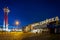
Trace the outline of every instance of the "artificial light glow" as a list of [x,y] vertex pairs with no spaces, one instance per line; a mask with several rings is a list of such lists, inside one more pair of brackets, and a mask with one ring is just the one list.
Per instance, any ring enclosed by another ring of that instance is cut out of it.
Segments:
[[16,21],[16,25],[19,25],[19,21]]

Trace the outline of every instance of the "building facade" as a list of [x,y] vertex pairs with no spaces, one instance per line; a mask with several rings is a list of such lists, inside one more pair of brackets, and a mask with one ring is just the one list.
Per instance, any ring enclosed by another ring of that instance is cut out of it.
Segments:
[[[46,32],[50,32],[52,30],[50,30],[48,25],[50,25],[50,23],[54,22],[52,23],[56,22],[54,23],[58,24],[59,19],[58,15],[57,17],[52,18],[44,20],[44,21],[39,22],[31,24],[27,26],[26,26],[24,31],[29,32],[37,33],[35,32],[41,33]],[[52,27],[52,26],[51,25],[51,27]],[[55,29],[54,28],[54,30],[55,30]]]

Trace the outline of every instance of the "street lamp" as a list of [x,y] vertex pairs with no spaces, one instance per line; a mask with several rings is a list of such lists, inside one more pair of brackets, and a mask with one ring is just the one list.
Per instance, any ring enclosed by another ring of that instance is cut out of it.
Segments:
[[15,23],[18,28],[19,22],[20,21],[16,21]]
[[16,23],[17,27],[19,25],[19,21],[16,21],[15,25]]

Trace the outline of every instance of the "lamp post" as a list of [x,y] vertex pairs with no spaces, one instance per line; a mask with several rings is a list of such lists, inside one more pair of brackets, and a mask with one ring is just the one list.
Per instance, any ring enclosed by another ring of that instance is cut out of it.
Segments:
[[15,23],[18,28],[19,22],[20,21],[16,21]]

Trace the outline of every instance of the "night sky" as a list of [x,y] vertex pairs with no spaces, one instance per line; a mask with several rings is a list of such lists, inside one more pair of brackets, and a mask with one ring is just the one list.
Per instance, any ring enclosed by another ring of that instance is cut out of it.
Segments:
[[[3,9],[4,7],[8,7],[10,10],[9,15],[8,13],[9,26],[10,26],[15,26],[15,22],[17,19],[20,23],[19,28],[20,28],[27,25],[35,22],[39,22],[44,20],[50,18],[57,16],[59,16],[60,18],[60,1],[58,0],[0,0],[0,25],[3,25],[4,17],[4,13]],[[13,27],[9,27],[11,28]]]

